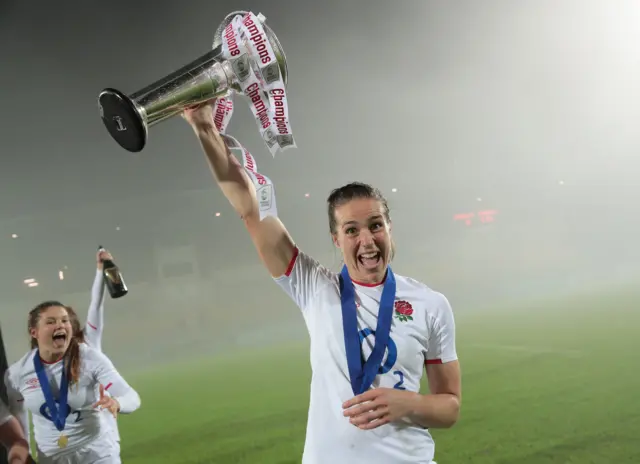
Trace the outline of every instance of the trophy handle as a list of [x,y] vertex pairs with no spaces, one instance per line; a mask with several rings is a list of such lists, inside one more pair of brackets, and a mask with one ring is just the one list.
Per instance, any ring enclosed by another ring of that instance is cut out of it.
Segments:
[[100,93],[98,98],[102,120],[112,138],[123,148],[131,152],[140,152],[146,145],[148,134],[147,127],[141,116],[140,112],[133,100],[118,90],[111,88],[106,88]]

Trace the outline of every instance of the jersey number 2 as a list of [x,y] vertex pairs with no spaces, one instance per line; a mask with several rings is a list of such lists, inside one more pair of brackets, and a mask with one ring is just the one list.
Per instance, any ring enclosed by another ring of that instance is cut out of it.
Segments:
[[[389,337],[388,345],[387,349],[388,353],[386,362],[380,367],[378,373],[380,374],[384,374],[390,371],[396,362],[397,358],[397,348],[395,343],[391,337]],[[406,390],[404,383],[404,374],[401,370],[396,370],[392,373],[400,380],[394,385],[393,389]],[[375,335],[375,332],[369,328],[365,328],[360,331],[359,335],[361,345],[369,335]]]
[[[48,420],[53,422],[47,405],[46,402],[40,407],[40,413]],[[84,419],[84,417],[82,417],[82,411],[80,410],[76,410],[74,411],[69,411],[69,414],[67,414],[67,417],[72,414],[75,415],[75,420],[74,422],[76,423]],[[56,399],[56,403],[59,408],[59,404]]]
[[399,378],[399,381],[395,384],[393,388],[395,389],[402,390],[406,390],[406,387],[403,386],[404,380],[404,375],[402,371],[398,370],[397,370],[392,373],[395,375]]

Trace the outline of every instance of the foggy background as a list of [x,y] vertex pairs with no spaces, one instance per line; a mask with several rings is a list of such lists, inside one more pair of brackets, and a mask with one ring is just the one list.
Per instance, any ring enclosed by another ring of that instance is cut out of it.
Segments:
[[[279,214],[300,247],[337,271],[341,261],[329,238],[325,201],[330,190],[354,179],[378,186],[389,199],[397,251],[394,270],[422,281],[447,295],[457,313],[515,304],[518,300],[623,286],[640,280],[638,200],[640,95],[640,3],[634,0],[420,1],[205,1],[73,2],[12,1],[0,3],[0,150],[3,158],[0,173],[0,318],[11,363],[27,351],[26,313],[43,299],[58,299],[74,306],[85,319],[98,244],[110,249],[131,291],[124,299],[106,301],[105,351],[118,367],[127,368],[229,352],[241,348],[308,338],[301,315],[260,265],[245,229],[212,180],[192,130],[178,117],[151,128],[146,150],[135,155],[122,150],[108,134],[99,117],[97,95],[105,86],[131,94],[207,52],[218,24],[231,11],[242,9],[264,14],[286,51],[289,69],[289,112],[298,148],[272,158],[264,146],[246,101],[239,97],[229,131],[253,153],[261,171],[275,182]],[[38,287],[27,287],[25,279],[36,279]]]

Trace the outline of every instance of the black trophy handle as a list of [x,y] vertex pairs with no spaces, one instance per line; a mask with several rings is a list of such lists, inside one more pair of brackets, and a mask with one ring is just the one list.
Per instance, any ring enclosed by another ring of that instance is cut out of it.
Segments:
[[102,121],[113,139],[123,148],[131,152],[139,152],[145,147],[147,140],[147,128],[134,103],[131,99],[121,92],[115,89],[107,88],[102,91],[99,96],[99,102]]

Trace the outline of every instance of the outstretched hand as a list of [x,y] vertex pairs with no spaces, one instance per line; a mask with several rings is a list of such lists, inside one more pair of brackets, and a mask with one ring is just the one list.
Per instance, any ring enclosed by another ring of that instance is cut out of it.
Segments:
[[100,397],[99,401],[94,404],[92,408],[98,408],[102,410],[109,410],[116,419],[120,410],[120,406],[118,401],[114,398],[109,395],[105,394],[104,386],[100,383]]

